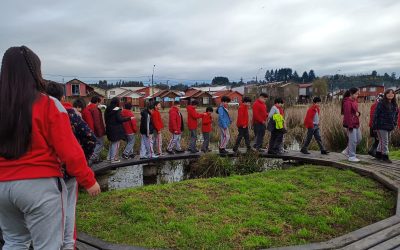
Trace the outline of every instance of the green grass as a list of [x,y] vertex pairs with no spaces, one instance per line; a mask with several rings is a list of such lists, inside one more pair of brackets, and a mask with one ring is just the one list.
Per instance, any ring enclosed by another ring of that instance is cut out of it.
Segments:
[[399,149],[395,149],[397,150],[389,151],[389,155],[390,159],[396,160],[400,160],[400,151]]
[[156,248],[191,249],[217,249],[260,248],[293,245],[327,240],[357,229],[392,215],[395,208],[395,193],[384,189],[381,185],[370,179],[362,177],[351,171],[345,171],[327,167],[313,166],[303,166],[285,170],[275,170],[243,176],[191,180],[177,183],[114,191],[103,193],[98,197],[92,198],[85,194],[80,194],[77,210],[77,229],[110,242]]

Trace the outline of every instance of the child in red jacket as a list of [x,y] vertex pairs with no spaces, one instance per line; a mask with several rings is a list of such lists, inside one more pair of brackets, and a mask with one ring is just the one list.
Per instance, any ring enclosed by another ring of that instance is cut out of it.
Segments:
[[244,97],[242,102],[238,109],[238,116],[237,123],[238,131],[239,133],[235,144],[233,148],[233,150],[236,154],[238,152],[238,148],[242,140],[242,138],[244,138],[247,149],[247,151],[250,151],[251,149],[249,134],[248,125],[249,121],[248,116],[248,109],[251,104],[251,99],[248,97]]
[[124,108],[121,112],[121,116],[124,118],[131,118],[131,120],[124,122],[123,125],[127,140],[127,143],[123,152],[122,157],[123,158],[125,159],[134,158],[135,156],[133,149],[135,142],[135,134],[137,131],[137,123],[134,114],[131,110],[132,108],[132,104],[130,103],[125,103]]
[[210,133],[212,129],[212,117],[213,109],[212,107],[208,107],[207,106],[206,111],[203,115],[202,120],[202,125],[203,143],[201,149],[202,152],[207,153],[205,152],[210,152],[209,147],[210,137]]
[[156,101],[154,104],[154,110],[152,113],[152,120],[154,129],[153,136],[154,140],[153,143],[153,147],[156,155],[163,155],[162,150],[162,128],[164,127],[161,116],[159,111],[162,107],[160,102]]
[[172,134],[171,140],[170,141],[166,150],[168,154],[174,154],[174,149],[176,153],[183,153],[183,151],[180,144],[181,138],[182,133],[184,129],[183,117],[180,111],[180,104],[178,101],[174,101],[172,106],[169,111],[169,130]]
[[308,151],[308,147],[311,141],[313,136],[316,140],[318,144],[321,151],[321,154],[327,154],[329,153],[324,147],[322,143],[319,126],[320,118],[320,110],[319,103],[321,102],[321,98],[319,97],[314,97],[312,106],[308,109],[304,120],[304,124],[307,129],[307,135],[303,145],[300,151],[304,154],[310,154]]
[[197,120],[203,117],[204,116],[196,111],[197,104],[198,106],[198,101],[195,100],[191,102],[191,105],[188,105],[187,108],[188,122],[187,120],[189,130],[190,132],[190,142],[188,150],[192,153],[196,153],[199,151],[196,149],[197,133],[197,127],[198,125]]

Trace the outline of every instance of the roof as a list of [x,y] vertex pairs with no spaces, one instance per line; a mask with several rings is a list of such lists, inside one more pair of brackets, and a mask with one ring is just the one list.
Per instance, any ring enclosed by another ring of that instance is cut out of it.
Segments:
[[210,86],[206,87],[192,87],[193,89],[200,90],[206,92],[217,92],[219,91],[228,90],[228,87],[226,86]]
[[141,86],[143,87],[121,87],[121,88],[136,92],[136,91],[146,88],[146,86]]
[[149,98],[153,98],[158,97],[163,98],[168,95],[172,93],[173,94],[177,96],[180,96],[180,94],[174,91],[170,90],[161,90],[150,96],[149,97]]
[[312,83],[306,83],[302,84],[298,84],[299,88],[305,88],[312,87]]
[[212,95],[207,92],[201,90],[193,89],[188,89],[190,90],[186,91],[185,96],[182,98],[196,98],[204,94],[211,96]]
[[129,97],[134,99],[141,98],[142,96],[135,92],[130,90],[127,90],[122,93],[116,96],[117,97],[121,98],[125,97]]
[[385,87],[383,85],[371,84],[368,85],[360,86],[359,89],[369,87]]
[[224,90],[226,91],[222,91],[216,92],[213,96],[213,98],[215,98],[223,96],[230,96],[236,93],[240,95],[241,96],[242,96],[244,95],[237,91],[228,90]]

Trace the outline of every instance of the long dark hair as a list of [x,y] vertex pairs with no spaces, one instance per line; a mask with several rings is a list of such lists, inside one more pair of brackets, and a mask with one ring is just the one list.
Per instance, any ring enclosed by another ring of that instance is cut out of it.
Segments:
[[105,112],[108,113],[110,113],[115,107],[119,107],[120,105],[120,101],[118,97],[113,97],[110,101],[109,105],[107,107]]
[[344,93],[341,105],[341,113],[343,116],[343,110],[344,112],[343,107],[345,98],[347,98],[356,93],[360,90],[359,89],[355,87],[353,87],[349,89]]
[[[397,106],[396,99],[396,95],[394,90],[390,89],[387,89],[384,93],[384,95],[382,101],[383,104],[385,108],[390,110],[394,107],[395,109]],[[389,99],[387,98],[387,94],[390,93],[391,91],[394,95],[394,97],[390,102]]]
[[38,97],[40,92],[44,92],[44,83],[41,72],[41,63],[39,57],[31,50],[25,46],[19,47],[12,47],[7,50],[3,57],[0,75],[0,156],[9,159],[17,159],[27,152],[31,144],[32,122],[32,108],[33,104]]

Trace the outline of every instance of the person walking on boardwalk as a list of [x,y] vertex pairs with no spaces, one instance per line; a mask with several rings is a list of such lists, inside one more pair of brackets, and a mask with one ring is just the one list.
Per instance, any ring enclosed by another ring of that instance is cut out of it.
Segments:
[[210,135],[212,128],[212,117],[213,109],[212,107],[208,107],[207,106],[206,111],[203,115],[202,120],[202,127],[203,143],[201,149],[202,152],[206,153],[212,151],[209,149]]
[[169,111],[169,130],[172,134],[172,138],[171,138],[167,148],[167,152],[168,154],[181,153],[183,152],[180,142],[181,140],[181,136],[184,129],[184,124],[182,115],[180,111],[180,104],[178,101],[174,101],[172,106]]
[[358,98],[359,92],[358,88],[351,88],[346,91],[343,97],[342,106],[343,121],[343,125],[346,129],[348,137],[348,143],[347,150],[348,160],[352,162],[357,162],[361,161],[356,157],[356,146],[360,143],[362,138],[359,119],[360,113],[358,110],[358,104],[357,100]]
[[82,112],[82,117],[94,133],[96,137],[96,143],[94,151],[90,159],[90,163],[96,163],[101,162],[100,154],[103,148],[104,144],[104,137],[106,133],[102,112],[98,106],[101,102],[101,98],[97,96],[92,96],[90,103]]
[[96,181],[93,171],[88,167],[84,153],[72,131],[67,112],[58,100],[44,94],[45,86],[42,76],[40,59],[34,52],[25,46],[9,48],[4,54],[0,74],[0,200],[0,225],[4,241],[3,250],[16,249],[28,249],[32,242],[34,249],[61,249],[63,245],[64,231],[64,221],[67,191],[63,178],[61,163],[65,163],[67,173],[77,179],[78,183],[86,189],[91,196],[100,194],[100,187]]
[[284,122],[284,111],[282,107],[280,106],[284,103],[282,98],[276,98],[274,101],[274,105],[271,109],[268,115],[268,129],[271,133],[270,139],[268,147],[268,154],[279,154],[281,153],[280,149],[283,142],[283,137],[286,132],[286,126]]
[[383,98],[383,94],[381,92],[377,97],[374,103],[371,105],[370,110],[370,117],[369,123],[370,133],[370,137],[374,138],[373,139],[373,142],[371,146],[368,151],[368,154],[374,157],[376,157],[376,154],[377,148],[379,144],[379,139],[376,130],[374,130],[373,125],[374,115],[376,108],[378,104]]
[[254,148],[259,151],[263,151],[262,149],[266,128],[266,122],[268,115],[266,103],[266,98],[267,100],[268,96],[266,93],[261,93],[258,98],[254,103],[252,109],[252,120],[254,131],[255,137],[255,141]]
[[[90,129],[85,121],[84,122],[77,110],[76,111],[69,102],[65,102],[64,90],[62,85],[52,81],[48,81],[46,85],[46,93],[60,101],[68,113],[71,127],[76,139],[77,139],[83,150],[87,160],[92,155],[95,145],[96,139],[93,133]],[[64,170],[64,180],[67,190],[67,203],[65,207],[65,227],[64,234],[63,249],[74,249],[76,242],[76,228],[75,219],[78,188],[78,184],[75,178],[68,175],[65,171],[65,166],[63,166]],[[83,100],[77,99],[77,104]],[[85,107],[83,103],[82,107]]]
[[124,108],[121,112],[121,116],[124,118],[130,118],[130,120],[123,122],[123,125],[127,141],[127,143],[123,152],[122,157],[122,158],[127,159],[131,158],[132,160],[135,156],[133,148],[135,143],[135,134],[137,131],[137,123],[134,114],[131,109],[132,109],[132,104],[128,102],[124,104]]
[[153,137],[154,129],[151,115],[154,110],[154,105],[150,104],[141,112],[141,121],[140,126],[141,140],[140,155],[140,159],[158,158],[159,157],[154,154],[153,147]]
[[377,105],[376,109],[374,113],[373,125],[373,129],[376,130],[379,140],[379,144],[377,148],[376,154],[376,158],[389,163],[392,163],[388,156],[389,150],[388,143],[389,145],[389,136],[391,131],[397,126],[398,116],[398,107],[396,101],[395,93],[393,89],[389,89],[384,92],[384,96],[382,100]]
[[251,100],[250,97],[244,97],[243,100],[238,109],[238,116],[236,126],[237,124],[238,130],[238,136],[235,144],[233,148],[233,152],[237,153],[242,139],[244,138],[246,146],[248,151],[252,150],[250,143],[249,133],[248,126],[249,121],[248,116],[248,109],[251,104]]
[[319,97],[314,97],[312,106],[308,108],[304,121],[304,125],[307,129],[307,134],[302,147],[300,151],[304,154],[310,154],[308,151],[308,147],[313,137],[315,138],[322,154],[327,154],[329,153],[325,148],[322,143],[322,139],[320,133],[320,126],[319,128],[320,120],[320,108],[319,103],[321,102],[321,98]]
[[190,142],[188,150],[192,153],[197,153],[198,151],[196,147],[197,137],[197,130],[198,124],[197,120],[201,118],[202,118],[202,114],[198,113],[196,110],[198,104],[198,100],[193,100],[190,105],[187,106],[187,110],[188,120],[187,122],[190,133]]
[[230,135],[229,128],[231,123],[231,119],[229,115],[228,109],[228,103],[232,100],[227,96],[222,96],[221,100],[221,104],[219,106],[217,110],[218,116],[218,125],[220,129],[220,138],[219,149],[219,153],[223,155],[227,154],[229,152],[226,150],[227,144],[228,144],[230,139]]
[[162,107],[160,102],[156,101],[155,103],[154,101],[154,110],[152,113],[152,119],[154,130],[153,139],[154,137],[154,143],[153,147],[156,155],[162,156],[163,155],[162,150],[162,130],[164,127],[162,119],[159,111]]
[[133,117],[127,117],[125,118],[121,116],[120,102],[118,96],[111,99],[110,103],[106,109],[105,114],[106,129],[106,133],[107,137],[110,142],[109,150],[107,158],[111,163],[116,163],[120,162],[119,157],[119,148],[121,140],[126,140],[125,132],[123,126],[123,122],[130,121]]

